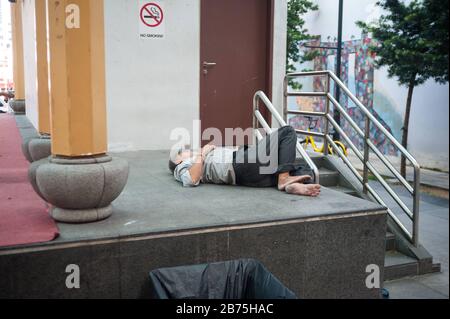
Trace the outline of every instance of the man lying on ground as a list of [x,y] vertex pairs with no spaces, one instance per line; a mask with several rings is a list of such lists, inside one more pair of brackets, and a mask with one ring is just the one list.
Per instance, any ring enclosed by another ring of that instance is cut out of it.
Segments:
[[[9,92],[4,91],[0,91],[0,98],[4,98],[4,101],[6,104],[9,100],[10,99],[14,98],[14,94],[13,94]],[[0,108],[4,108],[3,101],[0,100]],[[7,113],[6,109],[0,109],[0,113]]]
[[[202,183],[235,185],[253,187],[275,187],[290,194],[316,197],[320,195],[321,185],[310,184],[312,176],[300,174],[302,165],[295,164],[296,157],[297,137],[296,131],[291,126],[285,126],[268,135],[255,146],[241,146],[238,150],[210,145],[205,146],[197,155],[192,149],[181,149],[174,157],[169,160],[169,168],[177,181],[181,182],[186,187],[195,187]],[[276,163],[275,169],[271,170],[268,164]]]
[[0,97],[4,97],[5,98],[5,102],[8,102],[8,100],[14,98],[14,94],[13,94],[9,92],[4,91],[0,91]]

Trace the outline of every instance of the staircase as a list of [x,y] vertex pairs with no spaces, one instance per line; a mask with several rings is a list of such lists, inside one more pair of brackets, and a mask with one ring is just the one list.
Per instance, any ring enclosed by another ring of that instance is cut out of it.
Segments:
[[[386,234],[386,246],[385,261],[384,278],[386,281],[431,273],[440,272],[441,267],[440,264],[434,264],[432,256],[431,257],[422,246],[419,254],[409,251],[404,242],[399,236],[388,230]],[[354,187],[351,173],[342,161],[335,156],[324,156],[317,153],[308,153],[310,157],[318,168],[320,176],[320,183],[323,187],[353,196],[368,199],[358,187]]]
[[[286,126],[291,116],[297,116],[322,119],[322,126],[316,131],[296,129],[300,137],[311,136],[322,140],[326,154],[308,153],[299,142],[297,148],[299,158],[313,171],[315,182],[330,189],[375,202],[386,207],[388,214],[386,241],[386,253],[384,275],[385,280],[392,280],[407,276],[415,276],[440,271],[440,264],[433,264],[433,258],[420,243],[419,236],[420,200],[420,165],[416,160],[392,135],[332,71],[312,71],[287,74],[284,80],[284,92],[283,117],[261,90],[254,95],[254,123],[255,135],[258,140],[263,138],[262,129],[268,134],[272,133],[272,128],[267,122],[261,112],[261,101],[270,113],[275,124],[279,126]],[[403,177],[389,160],[371,140],[371,128],[376,128],[381,135],[392,144],[414,169],[414,179],[411,184]],[[376,168],[371,160],[371,156],[376,156],[394,176],[397,182],[405,188],[411,196],[412,202],[412,208],[408,206],[398,195],[386,179]],[[325,109],[317,111],[289,110],[287,100],[291,97],[304,97],[324,100]],[[323,92],[305,92],[299,91],[291,92],[289,88],[289,80],[301,80],[305,78],[312,78],[326,82]],[[339,89],[342,95],[346,95],[361,112],[365,120],[365,124],[362,129],[352,118],[347,111],[346,107],[341,105],[332,94],[332,89]],[[330,135],[333,130],[340,135],[341,140],[349,150],[353,152],[363,165],[363,173],[359,172]],[[354,133],[362,139],[364,145],[363,150],[359,149],[335,119],[336,112],[347,122]],[[368,178],[371,174],[376,181],[386,191],[386,195],[376,190]],[[400,213],[405,215],[400,217],[392,206],[386,203],[393,200],[400,209]],[[408,226],[408,220],[405,222],[404,216],[410,221],[412,226]],[[329,148],[333,151],[334,155],[330,153]]]

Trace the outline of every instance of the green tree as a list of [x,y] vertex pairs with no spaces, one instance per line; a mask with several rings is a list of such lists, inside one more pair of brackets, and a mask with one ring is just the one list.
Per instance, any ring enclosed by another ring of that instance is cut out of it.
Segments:
[[[408,141],[409,125],[414,88],[431,79],[443,84],[448,82],[449,56],[449,0],[414,0],[408,3],[398,0],[383,0],[376,3],[386,12],[377,21],[369,24],[360,21],[356,23],[365,31],[372,34],[373,38],[377,40],[377,44],[370,49],[377,55],[377,67],[387,66],[389,77],[396,77],[399,83],[408,88],[403,130],[402,145],[407,149]],[[406,158],[402,155],[401,166],[401,174],[406,177]]]
[[[308,12],[318,10],[318,6],[311,1],[307,0],[289,0],[288,2],[287,49],[287,72],[292,72],[296,71],[295,64],[310,61],[314,58],[314,53],[310,53],[308,54],[300,52],[300,43],[314,38],[310,35],[305,27],[305,22],[302,16]],[[302,86],[292,80],[289,84],[295,89],[298,89]]]

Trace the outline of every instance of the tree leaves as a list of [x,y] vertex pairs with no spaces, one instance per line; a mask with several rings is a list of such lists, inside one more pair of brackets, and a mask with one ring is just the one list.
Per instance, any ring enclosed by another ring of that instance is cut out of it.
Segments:
[[[310,35],[305,27],[305,22],[302,17],[306,12],[318,10],[318,6],[309,0],[289,0],[288,3],[287,49],[287,72],[292,72],[296,71],[295,64],[299,62],[302,63],[314,59],[314,55],[310,54],[301,54],[299,44],[303,41],[310,40],[314,37]],[[301,87],[298,83],[291,81],[290,84],[294,89],[298,89]]]
[[[380,0],[377,4],[387,12],[371,25],[360,21],[356,24],[372,36],[378,43],[370,48],[377,56],[376,63],[378,67],[387,66],[389,76],[398,78],[399,83],[409,88],[406,106],[402,144],[406,149],[408,145],[409,118],[411,110],[414,87],[423,83],[431,78],[440,83],[446,83],[449,79],[448,73],[449,65],[449,0],[413,0],[408,3],[400,0]],[[402,155],[401,164],[401,175],[406,176],[406,158]]]
[[356,24],[366,32],[371,33],[373,38],[377,40],[378,44],[370,48],[377,56],[376,63],[378,67],[387,66],[389,76],[398,78],[399,83],[408,87],[412,82],[416,87],[431,78],[442,84],[448,82],[449,55],[449,1],[435,0],[414,0],[407,4],[403,1],[397,0],[383,0],[376,3],[387,12],[374,24],[368,24],[360,21]]

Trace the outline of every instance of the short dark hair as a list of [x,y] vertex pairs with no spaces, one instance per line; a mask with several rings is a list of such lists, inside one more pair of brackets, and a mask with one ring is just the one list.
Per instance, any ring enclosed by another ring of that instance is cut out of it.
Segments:
[[178,164],[174,163],[170,158],[169,161],[169,169],[171,172],[173,174],[175,170],[180,163]]
[[[171,172],[173,174],[175,170],[181,163],[181,162],[177,164],[173,161],[172,162],[172,158],[170,158],[169,161],[169,169]],[[180,154],[187,150],[190,150],[190,146],[188,145],[186,145],[186,146],[178,150],[177,155],[182,155]]]

